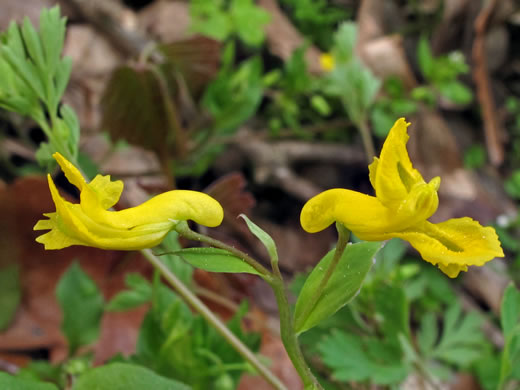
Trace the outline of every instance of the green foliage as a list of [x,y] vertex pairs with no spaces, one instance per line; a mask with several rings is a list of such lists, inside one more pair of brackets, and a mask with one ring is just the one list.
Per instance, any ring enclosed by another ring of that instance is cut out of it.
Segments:
[[254,4],[253,0],[216,0],[212,1],[200,0],[195,0],[190,3],[190,12],[192,24],[190,29],[193,31],[220,41],[224,41],[233,35],[237,35],[239,39],[246,44],[255,47],[261,45],[265,38],[264,29],[265,25],[270,21],[270,15],[264,10]]
[[427,38],[423,36],[420,40],[417,49],[419,66],[425,78],[437,91],[442,96],[453,103],[460,104],[467,104],[471,102],[472,98],[472,92],[463,84],[456,79],[461,74],[468,73],[469,69],[462,54],[458,52],[454,52],[446,56],[433,57]]
[[158,249],[162,252],[160,256],[163,263],[187,286],[191,286],[193,279],[193,275],[194,269],[192,265],[183,260],[178,256],[171,254],[174,252],[182,249],[182,248],[179,242],[179,234],[175,231],[170,231],[160,244]]
[[37,361],[32,361],[26,366],[20,369],[21,370],[17,373],[17,377],[29,380],[41,382],[49,382],[53,383],[57,385],[61,388],[65,388],[66,379],[65,374],[62,368],[62,365],[54,365],[47,361],[39,360],[35,360]]
[[[401,240],[395,239],[388,242],[376,255],[376,263],[367,276],[358,297],[346,306],[302,335],[301,341],[309,352],[319,356],[327,368],[331,370],[332,377],[339,382],[363,382],[367,384],[387,385],[391,388],[399,388],[404,379],[420,367],[416,375],[447,379],[454,372],[471,369],[493,350],[481,332],[482,319],[474,313],[464,314],[456,303],[456,297],[450,284],[437,270],[416,263],[417,259],[410,259],[414,263],[408,263],[405,254],[406,247]],[[301,277],[296,280],[295,292],[299,291],[303,282]],[[412,328],[409,324],[419,324]]]
[[389,78],[384,81],[383,89],[386,95],[377,99],[371,111],[371,118],[374,134],[381,138],[385,138],[392,127],[396,118],[407,116],[411,115],[417,111],[417,103],[408,97],[407,96],[403,85],[400,79],[394,78]]
[[511,378],[520,380],[520,295],[520,291],[511,283],[506,289],[503,296],[501,307],[501,324],[504,336],[505,345],[502,354],[500,372],[500,388]]
[[272,135],[277,136],[280,130],[285,127],[291,129],[294,135],[309,139],[309,135],[301,131],[301,123],[317,123],[324,117],[328,116],[332,111],[328,101],[321,94],[322,86],[319,80],[309,74],[304,54],[306,47],[305,45],[294,51],[291,57],[284,65],[283,69],[276,69],[267,74],[264,78],[264,85],[270,89],[270,101],[266,111]]
[[286,14],[292,18],[299,31],[323,48],[327,48],[330,44],[335,29],[338,23],[349,18],[352,13],[343,6],[336,6],[325,0],[283,0],[280,2],[290,10]]
[[[188,307],[170,290],[161,284],[155,286],[154,298],[151,309],[146,316],[141,327],[135,355],[131,357],[131,361],[148,367],[161,375],[174,378],[190,385],[193,389],[208,390],[232,390],[236,384],[241,374],[248,366],[238,354],[203,318],[192,313]],[[254,351],[259,347],[259,336],[253,333],[245,334],[241,329],[241,319],[247,311],[247,306],[242,306],[235,316],[228,324],[229,329],[243,341]],[[223,382],[228,384],[222,387]]]
[[73,386],[73,390],[140,390],[144,389],[165,390],[189,390],[190,387],[177,381],[160,376],[148,369],[133,364],[113,363],[92,369],[79,377],[77,381]]
[[520,199],[520,170],[515,170],[509,179],[507,179],[504,183],[504,188],[508,194],[509,195],[513,198],[516,199]]
[[19,268],[15,265],[11,265],[4,268],[0,269],[0,331],[1,331],[7,328],[11,322],[15,314],[21,299],[21,289],[19,275]]
[[433,313],[427,313],[422,317],[420,329],[418,333],[418,341],[419,349],[423,357],[429,360],[434,360],[438,363],[441,362],[450,365],[455,365],[459,367],[466,368],[478,359],[484,351],[485,345],[485,339],[480,329],[482,324],[482,320],[476,313],[470,313],[467,315],[462,315],[459,304],[452,304],[445,313],[443,317],[443,321],[442,334],[438,326],[437,319]]
[[465,168],[470,169],[477,169],[481,168],[485,165],[487,157],[486,150],[481,144],[474,144],[464,152],[464,164]]
[[372,73],[356,56],[354,50],[357,34],[357,26],[353,23],[343,23],[339,28],[334,37],[334,46],[332,52],[334,56],[336,64],[334,68],[326,77],[324,90],[328,95],[339,97],[350,118],[357,126],[361,123],[366,120],[369,110],[374,102],[381,83]]
[[330,251],[318,264],[310,274],[300,292],[295,308],[294,319],[296,332],[301,333],[313,327],[323,320],[331,316],[350,301],[359,291],[366,275],[372,266],[374,257],[382,244],[378,242],[364,242],[347,246],[315,306],[308,311],[307,306],[315,295],[334,255],[335,250]]
[[14,377],[6,373],[0,372],[0,388],[4,390],[59,390],[55,385],[46,383],[42,383],[22,378]]
[[238,68],[233,67],[234,57],[234,45],[230,44],[225,49],[222,67],[214,81],[207,87],[202,100],[202,105],[212,114],[214,121],[214,126],[217,130],[219,134],[228,135],[233,132],[244,122],[248,119],[255,113],[263,94],[262,75],[262,61],[260,57],[254,57],[248,60],[242,62]]
[[133,273],[125,275],[125,284],[130,289],[119,292],[108,304],[105,309],[109,311],[122,311],[129,310],[151,301],[153,294],[153,290],[150,282],[149,282],[139,274]]
[[35,156],[42,166],[51,164],[53,152],[58,151],[72,160],[76,160],[79,137],[79,127],[77,118],[73,110],[65,105],[58,108],[69,79],[71,68],[71,60],[67,58],[61,58],[65,33],[65,19],[60,17],[59,7],[55,7],[49,10],[43,10],[40,17],[40,32],[35,30],[27,17],[21,27],[12,21],[7,31],[0,38],[0,107],[34,119],[42,129],[48,138],[49,143],[43,143]]
[[104,299],[98,288],[92,279],[85,273],[81,269],[78,263],[74,262],[65,273],[60,280],[56,288],[56,295],[63,312],[63,316],[62,329],[69,342],[69,348],[70,354],[74,354],[79,347],[89,344],[96,340],[99,334],[100,322],[103,311]]
[[333,330],[330,336],[326,337],[318,346],[319,351],[325,364],[331,368],[333,377],[337,380],[343,382],[355,381],[362,382],[369,382],[380,385],[399,383],[405,379],[408,372],[407,367],[402,365],[400,355],[395,353],[394,349],[380,342],[373,338],[366,338],[362,339],[355,335],[342,332],[338,330]]
[[254,268],[241,259],[233,255],[228,251],[216,248],[208,247],[202,247],[200,248],[188,248],[172,253],[175,255],[180,257],[193,266],[210,272],[246,273],[261,275]]

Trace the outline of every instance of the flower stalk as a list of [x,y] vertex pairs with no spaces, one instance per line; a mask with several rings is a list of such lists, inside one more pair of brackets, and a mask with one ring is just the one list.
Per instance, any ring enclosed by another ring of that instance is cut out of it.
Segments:
[[250,256],[238,249],[208,236],[196,232],[190,229],[186,222],[182,222],[177,225],[176,230],[179,234],[186,238],[204,243],[214,247],[226,250],[237,257],[242,259],[250,265],[261,274],[262,278],[270,285],[274,292],[279,311],[280,321],[280,332],[282,341],[287,352],[295,368],[303,382],[305,390],[322,390],[321,386],[311,371],[305,360],[298,341],[294,326],[294,322],[292,312],[287,298],[287,294],[283,278],[279,268],[277,258],[271,258],[271,264],[273,268],[273,272],[269,271],[257,261]]
[[264,379],[277,390],[288,390],[281,382],[265,365],[263,365],[259,360],[243,342],[229,330],[227,326],[187,287],[179,278],[167,268],[158,257],[154,255],[150,249],[144,249],[140,251],[162,275],[179,295],[215,329],[245,360],[251,364]]

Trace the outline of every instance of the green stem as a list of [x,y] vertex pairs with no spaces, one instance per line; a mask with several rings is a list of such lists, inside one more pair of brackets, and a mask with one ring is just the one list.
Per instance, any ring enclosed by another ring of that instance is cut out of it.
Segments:
[[358,127],[360,131],[368,163],[372,163],[373,159],[375,155],[375,149],[370,130],[366,119],[363,118],[359,123]]
[[279,311],[280,321],[280,328],[281,338],[285,348],[295,368],[303,382],[305,390],[322,390],[323,388],[312,373],[306,362],[300,347],[294,328],[293,316],[287,299],[287,295],[285,289],[285,285],[279,271],[275,271],[275,279],[270,284],[274,292]]
[[273,289],[279,310],[280,318],[280,328],[281,338],[285,348],[293,364],[304,384],[305,390],[322,390],[321,386],[310,370],[305,360],[302,352],[294,329],[293,316],[287,298],[283,278],[279,269],[277,259],[271,259],[273,270],[273,274],[251,257],[238,249],[210,237],[192,231],[184,221],[177,225],[176,231],[183,236],[190,239],[205,243],[214,247],[226,250],[230,252],[237,257],[242,259],[257,270]]
[[336,226],[338,233],[338,240],[336,245],[336,249],[332,260],[329,265],[324,275],[316,292],[312,297],[310,301],[306,305],[304,310],[302,313],[301,318],[306,319],[310,314],[315,307],[321,297],[322,296],[327,284],[335,270],[336,267],[343,254],[350,237],[350,231],[346,229],[344,225],[338,222],[337,221]]
[[226,250],[244,261],[251,266],[269,283],[271,283],[273,279],[273,274],[257,261],[250,256],[236,248],[220,241],[194,231],[190,229],[186,221],[182,221],[177,224],[175,229],[179,234],[186,238],[196,241],[203,242],[214,247]]
[[285,386],[280,382],[278,378],[273,375],[268,368],[264,366],[243,342],[235,336],[207,306],[173,273],[162,262],[159,258],[154,255],[150,249],[143,249],[141,252],[171,285],[178,294],[197,312],[209,323],[214,327],[221,336],[225,338],[228,343],[247,361],[255,368],[274,389],[281,390],[287,390]]

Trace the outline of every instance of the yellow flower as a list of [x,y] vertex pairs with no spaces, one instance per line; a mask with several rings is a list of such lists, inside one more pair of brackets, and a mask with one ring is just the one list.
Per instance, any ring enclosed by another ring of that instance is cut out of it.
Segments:
[[324,53],[319,56],[320,65],[321,69],[326,72],[329,72],[333,70],[335,66],[335,60],[333,56],[329,53]]
[[381,241],[396,237],[409,241],[411,245],[419,251],[423,259],[439,267],[446,274],[451,277],[456,277],[460,271],[467,271],[467,267],[471,265],[480,266],[496,257],[504,257],[501,245],[493,227],[483,227],[477,222],[468,217],[453,219],[437,224],[430,223],[427,219],[435,212],[438,206],[437,190],[441,179],[437,177],[426,183],[419,172],[414,169],[407,153],[406,144],[409,138],[407,131],[408,123],[401,117],[393,126],[384,144],[379,158],[375,158],[369,169],[370,181],[375,190],[376,197],[345,189],[332,189],[321,193],[309,200],[304,206],[301,213],[301,224],[306,231],[311,233],[323,230],[335,221],[339,221],[360,238],[367,241]]
[[33,230],[51,230],[35,240],[45,245],[45,249],[60,249],[73,245],[82,245],[114,250],[134,250],[152,247],[160,243],[165,236],[180,221],[191,219],[206,226],[213,227],[219,225],[223,218],[223,210],[220,204],[208,195],[194,191],[178,190],[166,192],[156,196],[136,207],[118,211],[107,210],[117,203],[123,190],[123,181],[110,181],[110,176],[98,175],[88,184],[79,170],[59,153],[54,153],[54,157],[62,168],[68,180],[80,190],[80,204],[72,204],[61,197],[50,175],[47,176],[52,198],[56,207],[56,212],[44,214],[48,219],[38,221]]

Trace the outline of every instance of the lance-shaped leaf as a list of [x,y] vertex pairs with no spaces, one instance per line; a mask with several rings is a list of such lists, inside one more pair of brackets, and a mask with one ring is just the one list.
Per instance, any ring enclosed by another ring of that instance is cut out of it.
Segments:
[[311,310],[307,309],[308,304],[313,301],[313,297],[317,294],[322,280],[334,256],[335,250],[330,251],[318,264],[313,270],[307,279],[301,291],[296,304],[294,316],[295,322],[295,332],[301,333],[313,327],[323,320],[331,316],[344,306],[358,293],[365,278],[373,263],[373,258],[381,247],[381,242],[363,242],[361,243],[347,245],[333,273],[315,305]]
[[276,245],[274,241],[271,236],[257,225],[250,220],[245,214],[238,215],[245,221],[251,233],[252,233],[260,240],[267,250],[271,261],[277,263],[278,261],[278,257]]
[[180,251],[173,252],[174,255],[178,255],[193,266],[210,272],[241,273],[246,273],[262,275],[242,259],[235,256],[226,250],[215,248],[188,248]]

